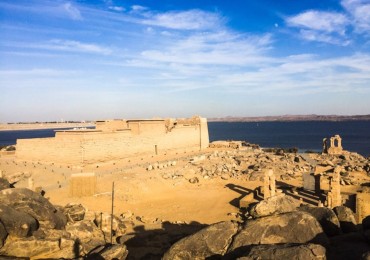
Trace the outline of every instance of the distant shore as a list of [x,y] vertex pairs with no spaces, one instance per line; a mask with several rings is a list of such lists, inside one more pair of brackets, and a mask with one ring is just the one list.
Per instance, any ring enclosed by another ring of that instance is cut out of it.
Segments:
[[214,118],[208,118],[208,122],[264,122],[279,121],[283,122],[304,121],[353,121],[370,120],[370,115],[350,115],[346,116],[334,115],[285,115],[281,116],[272,116],[250,117],[231,117],[233,116]]
[[96,125],[93,123],[80,123],[76,122],[70,123],[56,123],[44,122],[42,123],[25,123],[5,124],[0,124],[0,131],[4,131],[23,130],[28,130],[49,129],[68,128],[85,127],[92,127]]

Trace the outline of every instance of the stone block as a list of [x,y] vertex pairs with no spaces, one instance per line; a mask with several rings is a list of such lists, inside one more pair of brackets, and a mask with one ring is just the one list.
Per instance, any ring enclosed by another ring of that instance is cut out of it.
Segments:
[[95,173],[77,173],[71,175],[70,184],[70,196],[73,197],[93,196],[96,192],[96,187],[97,179]]

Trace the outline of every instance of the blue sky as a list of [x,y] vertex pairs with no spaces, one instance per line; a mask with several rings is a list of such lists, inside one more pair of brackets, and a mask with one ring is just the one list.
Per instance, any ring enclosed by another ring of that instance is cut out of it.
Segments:
[[185,117],[196,115],[207,117],[280,115],[289,114],[370,114],[370,0],[319,1],[313,0],[266,0],[252,1],[240,0],[228,1],[212,0],[196,1],[192,0],[134,1],[109,0],[91,1],[1,0],[0,5],[0,122],[72,120],[88,120],[118,118]]

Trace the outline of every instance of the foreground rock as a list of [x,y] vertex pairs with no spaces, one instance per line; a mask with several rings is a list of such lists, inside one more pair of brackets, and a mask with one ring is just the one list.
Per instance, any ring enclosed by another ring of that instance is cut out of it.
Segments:
[[252,208],[249,213],[252,217],[256,218],[261,217],[277,214],[285,213],[294,211],[299,205],[299,201],[290,196],[286,196],[285,194],[278,194],[280,195],[273,196],[261,201],[254,206]]
[[11,188],[0,191],[0,204],[8,206],[12,208],[17,211],[26,213],[30,215],[37,220],[40,225],[49,228],[63,229],[66,224],[66,217],[60,212],[46,199],[39,194],[32,191],[28,189],[22,188]]
[[163,257],[164,260],[187,259],[203,259],[217,255],[224,255],[226,251],[238,229],[238,224],[231,222],[221,222],[209,226],[194,234],[181,240],[176,243],[167,251]]
[[303,212],[297,211],[274,216],[265,217],[254,220],[246,221],[240,232],[234,236],[233,241],[230,247],[230,251],[236,250],[241,247],[248,245],[264,244],[303,243],[315,243],[324,245],[328,243],[328,239],[318,221],[310,214]]
[[332,209],[324,207],[317,207],[305,205],[300,207],[299,206],[299,210],[310,213],[310,214],[316,218],[322,227],[326,235],[331,236],[339,235],[342,234],[339,221],[338,218]]
[[66,231],[71,234],[71,237],[82,247],[81,254],[86,254],[98,246],[106,244],[104,233],[91,221],[87,220],[83,220],[66,226]]
[[248,246],[243,248],[239,251],[229,255],[224,258],[229,259],[233,259],[237,258],[241,260],[266,259],[303,259],[318,260],[322,260],[326,259],[326,250],[323,246],[315,244],[304,244],[300,245],[294,244],[285,244],[281,245],[264,245]]
[[[273,244],[285,244],[294,243],[298,244],[313,243],[324,245],[328,245],[328,239],[324,233],[319,223],[313,216],[308,213],[297,211],[278,215],[270,216],[253,220],[246,221],[243,225],[238,227],[237,223],[229,222],[222,222],[211,225],[192,235],[181,240],[176,243],[168,250],[163,259],[203,259],[208,257],[229,256],[240,256],[238,253],[248,246],[264,244],[266,245]],[[320,248],[316,255],[321,257],[325,253],[320,246],[313,246],[313,248]],[[296,250],[304,250],[305,246]],[[315,259],[324,259],[322,258],[312,258]]]
[[357,230],[357,222],[355,216],[353,212],[350,208],[343,206],[338,206],[333,209],[339,220],[341,229],[345,233],[356,232]]
[[112,245],[102,246],[98,247],[92,251],[91,251],[87,257],[87,259],[102,259],[107,260],[120,259],[126,259],[127,255],[128,255],[128,251],[125,245],[121,244],[115,244],[117,245]]
[[26,213],[16,210],[8,206],[4,205],[0,205],[0,219],[5,228],[10,235],[14,235],[20,237],[27,237],[32,235],[32,232],[36,231],[38,227],[37,221],[30,215]]

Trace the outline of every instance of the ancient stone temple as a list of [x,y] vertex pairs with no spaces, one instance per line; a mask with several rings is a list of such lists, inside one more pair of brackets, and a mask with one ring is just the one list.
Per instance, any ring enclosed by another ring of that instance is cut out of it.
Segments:
[[209,147],[209,141],[207,120],[198,116],[185,119],[163,119],[141,120],[116,120],[96,121],[96,129],[57,130],[54,138],[17,139],[16,153],[17,159],[32,161],[40,161],[60,163],[83,164],[128,158],[129,157],[164,154],[168,152],[185,151],[198,151]]
[[323,139],[323,153],[331,154],[335,155],[342,154],[343,150],[342,145],[342,140],[340,136],[339,135],[335,135],[335,136],[330,138],[330,141],[328,145],[328,139],[326,138]]

